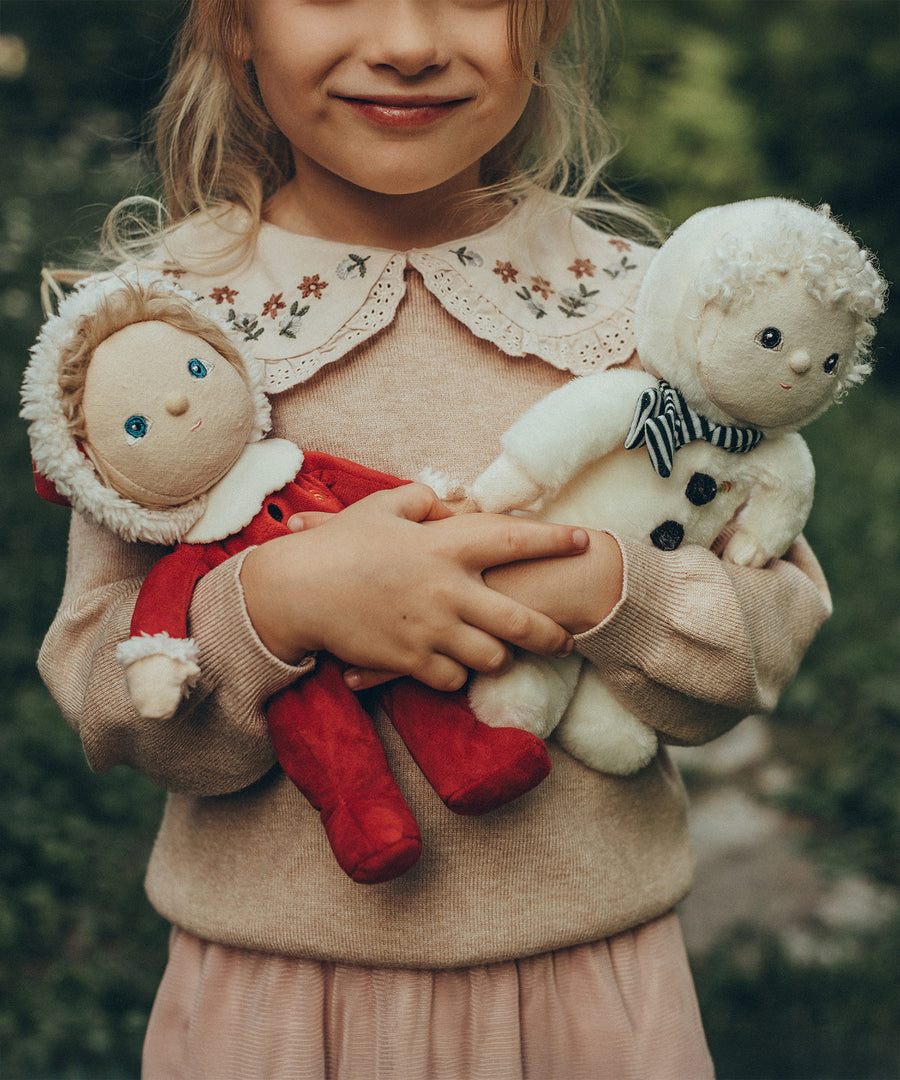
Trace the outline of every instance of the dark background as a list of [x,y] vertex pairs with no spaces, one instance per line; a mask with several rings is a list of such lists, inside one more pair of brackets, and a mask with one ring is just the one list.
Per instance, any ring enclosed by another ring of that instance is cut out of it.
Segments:
[[[5,481],[0,493],[0,811],[0,1075],[7,1078],[137,1077],[141,1036],[164,961],[167,929],[144,901],[140,880],[162,806],[162,793],[125,768],[95,778],[36,675],[33,661],[62,589],[67,515],[32,496],[24,425],[16,418],[21,371],[41,321],[38,288],[41,265],[75,265],[89,251],[106,210],[125,194],[151,190],[138,154],[141,118],[156,99],[180,6],[170,0],[3,0],[0,10],[0,427]],[[900,633],[898,567],[900,320],[891,312],[879,324],[877,375],[807,432],[819,469],[817,499],[808,533],[833,585],[836,609],[771,724],[771,757],[787,770],[785,782],[754,793],[792,823],[798,858],[813,859],[825,880],[866,882],[888,902],[878,921],[818,930],[825,945],[802,957],[760,918],[730,925],[693,962],[711,1045],[722,1080],[897,1077],[898,1058],[896,971],[900,970],[900,921],[890,899],[900,896]],[[627,139],[616,182],[678,223],[701,206],[772,193],[827,203],[879,255],[885,276],[896,280],[900,258],[897,162],[900,139],[900,32],[897,0],[623,0],[624,58],[611,109]],[[688,778],[702,797],[711,781],[702,771]],[[770,881],[773,904],[786,883]]]

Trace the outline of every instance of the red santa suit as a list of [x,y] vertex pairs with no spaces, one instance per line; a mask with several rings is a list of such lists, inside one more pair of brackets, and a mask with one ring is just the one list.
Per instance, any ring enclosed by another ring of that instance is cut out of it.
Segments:
[[[353,880],[370,884],[391,879],[407,871],[420,858],[422,842],[418,826],[392,775],[370,717],[344,682],[341,663],[327,654],[319,654],[316,671],[275,695],[266,706],[269,732],[281,767],[318,811],[338,862]],[[385,711],[428,781],[450,809],[461,814],[484,814],[526,793],[546,776],[551,766],[544,744],[528,732],[512,728],[490,728],[475,719],[463,693],[439,693],[408,677],[388,684],[377,692]],[[292,514],[307,511],[335,512],[376,491],[401,486],[404,481],[322,453],[306,452],[297,477],[269,496],[246,527],[220,541],[181,544],[154,565],[140,590],[131,625],[132,638],[160,637],[188,639],[187,616],[193,589],[203,575],[237,553],[289,532],[285,523]]]

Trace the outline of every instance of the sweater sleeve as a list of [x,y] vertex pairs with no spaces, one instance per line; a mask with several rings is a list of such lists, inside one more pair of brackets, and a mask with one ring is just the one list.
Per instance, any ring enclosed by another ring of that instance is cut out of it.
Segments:
[[190,608],[190,631],[200,652],[201,680],[173,718],[166,721],[141,720],[127,695],[122,670],[114,654],[118,644],[129,637],[131,617],[142,580],[164,549],[144,544],[127,544],[76,514],[72,515],[66,583],[60,607],[43,643],[38,662],[41,674],[67,721],[80,736],[90,767],[99,772],[117,764],[129,764],[166,789],[199,795],[217,795],[238,791],[260,779],[276,762],[262,710],[269,697],[312,667],[312,658],[294,667],[272,656],[260,642],[247,615],[239,580],[242,553],[208,573],[198,584]]
[[773,710],[782,691],[795,675],[807,647],[831,611],[831,598],[821,569],[805,539],[798,539],[783,558],[762,569],[734,566],[704,548],[692,545],[670,553],[616,537],[623,554],[625,573],[621,601],[604,622],[576,638],[576,648],[594,664],[611,690],[637,717],[657,729],[664,741],[675,744],[701,744],[725,732],[748,714]]

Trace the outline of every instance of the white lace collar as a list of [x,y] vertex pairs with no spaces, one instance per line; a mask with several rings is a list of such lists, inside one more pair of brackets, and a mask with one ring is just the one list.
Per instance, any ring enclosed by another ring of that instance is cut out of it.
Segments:
[[162,270],[198,294],[245,339],[266,365],[268,391],[277,392],[302,382],[392,322],[405,291],[405,271],[411,266],[444,308],[477,336],[489,340],[510,356],[535,355],[556,367],[579,375],[625,361],[634,349],[631,320],[636,292],[654,251],[590,227],[564,208],[531,198],[520,201],[498,224],[455,242],[402,252],[342,244],[296,234],[264,223],[252,258],[237,269],[217,274],[196,257],[222,241],[215,224],[185,226]]

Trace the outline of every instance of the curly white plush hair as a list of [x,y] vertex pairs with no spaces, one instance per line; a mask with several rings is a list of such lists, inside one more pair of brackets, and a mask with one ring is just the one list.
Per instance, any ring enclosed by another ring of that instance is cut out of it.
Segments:
[[847,311],[856,317],[854,357],[835,384],[835,398],[839,398],[851,386],[859,383],[870,373],[869,346],[875,334],[872,320],[884,311],[887,285],[874,266],[872,256],[859,246],[850,234],[832,218],[829,206],[824,205],[815,210],[785,200],[779,202],[770,216],[740,231],[726,233],[698,269],[692,283],[699,297],[726,310],[753,297],[757,285],[763,285],[793,269],[797,270],[809,294],[824,305]]
[[875,332],[872,320],[884,310],[887,286],[876,267],[873,257],[856,243],[850,233],[834,220],[827,205],[816,210],[796,201],[779,198],[763,198],[708,208],[690,217],[665,243],[646,274],[636,307],[637,349],[646,368],[660,375],[664,368],[682,390],[697,389],[693,364],[685,358],[675,373],[672,349],[679,322],[687,315],[696,318],[708,303],[726,310],[751,298],[755,290],[791,270],[798,271],[810,294],[823,304],[845,310],[855,319],[855,349],[835,381],[834,399],[839,399],[849,387],[859,383],[871,372],[869,347]]

